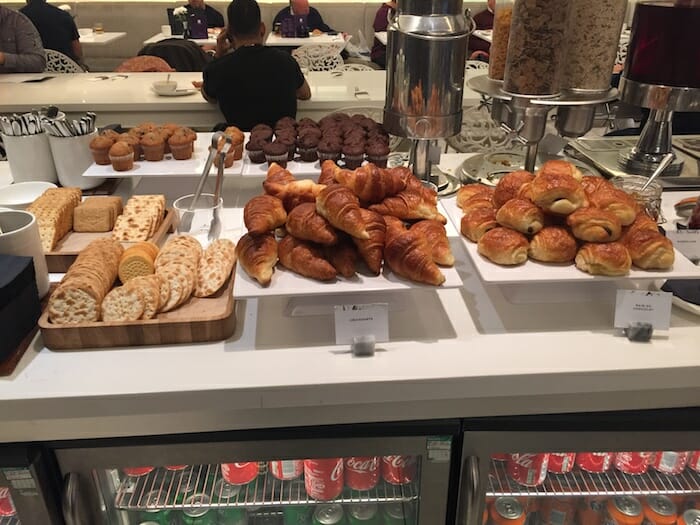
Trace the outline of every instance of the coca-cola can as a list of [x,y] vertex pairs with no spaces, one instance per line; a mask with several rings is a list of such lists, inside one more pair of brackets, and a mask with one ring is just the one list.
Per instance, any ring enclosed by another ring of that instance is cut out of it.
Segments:
[[614,454],[606,452],[582,452],[576,454],[575,464],[581,469],[587,472],[594,473],[602,473],[608,471],[611,466]]
[[383,456],[382,461],[382,477],[386,483],[397,485],[402,485],[410,483],[415,479],[417,472],[417,467],[416,458],[413,456],[389,455],[391,456]]
[[688,462],[690,456],[690,452],[668,451],[659,451],[653,453],[650,459],[651,466],[656,470],[662,473],[670,475],[676,475],[682,473]]
[[498,454],[493,454],[491,455],[491,459],[497,461],[505,461],[509,460],[510,454],[504,453],[500,453]]
[[280,480],[292,480],[300,477],[304,470],[304,465],[303,460],[278,460],[276,461],[269,461],[268,466],[269,470],[274,477]]
[[318,500],[327,501],[337,498],[342,492],[344,485],[344,471],[343,458],[327,458],[323,459],[310,459],[304,460],[304,468],[305,486],[307,494],[312,498]]
[[691,451],[687,466],[693,470],[697,471],[695,472],[700,472],[700,450],[696,451]]
[[379,460],[379,456],[371,456],[369,457],[347,457],[344,461],[345,485],[351,489],[363,491],[372,489],[377,485],[380,473]]
[[549,459],[549,454],[545,453],[541,454],[512,454],[506,465],[508,474],[512,479],[521,484],[527,486],[537,486],[543,483],[546,478]]
[[637,475],[643,474],[647,472],[651,456],[651,452],[620,452],[615,454],[614,463],[615,468],[626,474]]
[[240,463],[224,463],[220,464],[222,476],[227,483],[234,485],[243,485],[251,482],[258,476],[259,470],[259,466],[257,462],[244,462]]
[[5,487],[0,487],[0,518],[16,516],[16,511],[13,503],[11,498],[9,489]]
[[123,471],[126,475],[134,477],[140,477],[148,474],[156,468],[152,466],[143,466],[141,467],[127,467],[123,468]]
[[549,453],[549,459],[547,468],[548,472],[555,473],[567,473],[573,470],[575,463],[576,453]]

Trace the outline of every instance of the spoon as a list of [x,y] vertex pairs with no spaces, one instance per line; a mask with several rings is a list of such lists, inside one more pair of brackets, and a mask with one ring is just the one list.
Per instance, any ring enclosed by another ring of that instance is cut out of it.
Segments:
[[213,214],[208,234],[208,241],[211,242],[219,238],[221,231],[220,206],[218,206],[220,197],[223,178],[225,159],[226,153],[222,150],[219,154],[219,161],[216,180],[214,198],[214,207]]
[[655,170],[646,182],[642,187],[640,191],[644,191],[652,182],[654,180],[671,164],[675,157],[674,153],[671,152],[664,155],[664,156]]

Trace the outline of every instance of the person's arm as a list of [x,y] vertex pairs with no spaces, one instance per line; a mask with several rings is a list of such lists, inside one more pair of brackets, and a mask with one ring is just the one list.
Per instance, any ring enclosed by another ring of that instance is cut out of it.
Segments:
[[74,56],[79,64],[83,64],[83,55],[82,46],[79,39],[80,37],[79,32],[72,17],[68,15],[70,22],[72,26],[73,39],[71,43],[71,49]]
[[309,100],[311,97],[311,91],[308,83],[305,78],[302,85],[296,91],[296,98],[300,100]]
[[193,82],[194,86],[200,89],[200,91],[204,99],[211,103],[216,103],[217,101],[216,97],[206,90],[209,89],[211,92],[213,82],[212,81],[207,67],[204,68],[203,75],[203,82],[199,83]]
[[278,23],[281,24],[282,20],[282,19],[286,17],[286,11],[290,8],[284,8],[278,12],[274,17],[272,27],[274,28]]
[[46,64],[46,57],[42,46],[40,37],[37,31],[33,25],[24,15],[20,15],[14,28],[16,35],[16,45],[17,53],[0,52],[0,72],[20,72],[31,73],[44,71]]
[[208,5],[206,7],[208,12],[207,14],[208,26],[211,27],[222,28],[226,25],[224,19],[223,15],[216,9]]
[[329,32],[333,32],[334,30],[324,22],[319,12],[314,8],[310,6],[309,13],[307,19],[308,26],[310,30],[317,29],[325,33]]
[[382,32],[387,31],[388,21],[388,8],[384,3],[378,10],[376,14],[374,19],[373,28],[375,32]]

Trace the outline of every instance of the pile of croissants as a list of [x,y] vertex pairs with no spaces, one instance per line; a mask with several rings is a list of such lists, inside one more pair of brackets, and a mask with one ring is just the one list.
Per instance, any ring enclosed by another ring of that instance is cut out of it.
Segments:
[[525,171],[515,171],[502,176],[495,188],[479,184],[464,186],[457,193],[457,204],[463,211],[460,227],[462,234],[477,245],[477,252],[492,262],[502,265],[519,265],[530,259],[550,263],[575,263],[576,267],[593,275],[622,276],[627,275],[633,263],[639,269],[658,270],[670,269],[674,262],[674,249],[671,241],[659,232],[656,221],[640,209],[634,197],[601,177],[585,176],[571,163],[561,160],[553,160],[545,163],[536,174]]
[[412,281],[438,286],[446,280],[439,266],[452,266],[454,262],[445,228],[446,218],[438,212],[436,192],[422,185],[407,168],[380,168],[370,163],[353,170],[339,168],[333,161],[324,161],[318,183],[308,179],[298,180],[287,170],[273,163],[270,167],[263,185],[264,193],[249,200],[244,207],[244,222],[248,231],[239,241],[236,248],[239,263],[247,274],[264,286],[270,285],[276,263],[297,274],[321,281],[332,281],[340,277],[349,278],[355,275],[362,260],[369,274],[380,275],[383,263],[396,275]]

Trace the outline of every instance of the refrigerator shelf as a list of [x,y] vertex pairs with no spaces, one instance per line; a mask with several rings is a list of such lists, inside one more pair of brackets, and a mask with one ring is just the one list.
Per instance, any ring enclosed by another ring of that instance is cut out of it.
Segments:
[[689,469],[678,475],[673,476],[662,474],[652,470],[642,475],[628,475],[613,469],[601,474],[594,474],[579,470],[566,474],[548,474],[544,483],[536,487],[523,486],[510,479],[507,473],[505,462],[492,460],[486,496],[490,497],[511,496],[576,496],[599,495],[622,495],[643,496],[656,494],[673,495],[696,494],[700,493],[700,474]]
[[0,517],[0,525],[21,525],[19,520],[16,516],[13,516],[9,517]]
[[[240,492],[227,497],[223,488],[219,465],[196,465],[189,470],[172,473],[159,468],[146,475],[138,478],[128,477],[120,483],[115,496],[115,507],[124,510],[184,509],[183,498],[192,494],[206,494],[209,502],[201,506],[209,508],[244,507],[270,507],[292,505],[315,505],[329,502],[318,501],[307,496],[302,480],[280,481],[268,473],[263,473],[249,484],[240,486]],[[381,481],[374,489],[367,491],[357,491],[346,488],[340,496],[330,503],[380,503],[410,501],[418,498],[417,488],[414,484],[402,485],[392,485]]]

